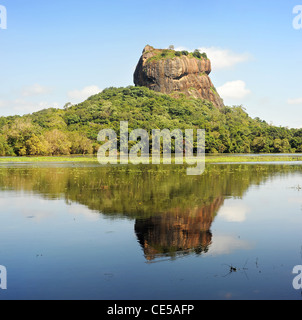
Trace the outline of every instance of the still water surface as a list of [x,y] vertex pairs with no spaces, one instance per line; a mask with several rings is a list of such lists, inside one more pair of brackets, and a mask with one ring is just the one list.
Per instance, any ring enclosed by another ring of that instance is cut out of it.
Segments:
[[82,163],[78,164],[5,164],[0,166],[0,265],[4,265],[8,272],[8,290],[0,290],[0,299],[63,299],[142,300],[157,299],[161,300],[246,299],[301,299],[301,292],[294,289],[292,283],[295,276],[292,272],[294,265],[302,265],[302,166],[286,164],[255,164],[241,165],[235,164],[207,165],[206,172],[201,176],[189,177],[184,168],[176,167],[145,166],[105,167]]

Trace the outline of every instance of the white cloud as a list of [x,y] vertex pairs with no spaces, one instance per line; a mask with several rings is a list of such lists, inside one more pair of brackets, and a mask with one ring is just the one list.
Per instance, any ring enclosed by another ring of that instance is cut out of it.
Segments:
[[[228,49],[223,49],[215,47],[202,47],[197,49],[201,52],[205,52],[210,60],[212,65],[212,69],[216,70],[219,69],[229,68],[239,63],[241,63],[247,61],[251,59],[251,55],[247,53],[239,54],[240,53],[235,53]],[[183,47],[181,47],[174,49],[180,51],[182,50],[193,51]]]
[[244,205],[239,203],[234,203],[236,204],[232,204],[224,205],[219,211],[219,217],[220,217],[227,221],[232,222],[243,222],[246,220],[246,216],[249,211],[249,209],[248,207]]
[[67,211],[74,216],[82,216],[86,218],[87,220],[92,221],[97,221],[99,220],[101,216],[99,212],[100,211],[96,211],[92,210],[85,206],[74,202],[69,205]]
[[302,97],[300,98],[292,99],[288,99],[287,103],[291,105],[302,105]]
[[226,68],[229,68],[239,63],[241,63],[249,60],[250,59],[250,55],[246,53],[242,54],[235,53],[227,49],[222,49],[215,47],[201,47],[203,48],[198,48],[201,52],[205,52],[210,60],[211,60],[212,66],[214,70]]
[[185,47],[180,46],[180,47],[175,48],[175,51],[181,51],[185,50],[191,52],[192,50]]
[[209,249],[209,253],[212,255],[230,254],[231,253],[237,250],[239,250],[243,249],[248,250],[252,248],[252,247],[251,243],[233,236],[231,235],[214,235],[212,244]]
[[17,114],[21,114],[30,113],[36,112],[44,109],[53,108],[60,108],[59,103],[55,102],[50,103],[46,101],[43,101],[35,103],[30,102],[26,101],[19,100],[15,105],[14,108]]
[[217,87],[217,90],[220,95],[223,99],[229,99],[227,98],[234,99],[241,99],[251,93],[251,91],[246,88],[246,84],[245,82],[241,80],[236,80],[238,81],[233,81],[227,82],[223,85],[219,87]]
[[73,103],[78,103],[82,102],[91,96],[96,94],[102,91],[99,87],[95,85],[91,85],[86,87],[81,90],[79,90],[69,91],[68,94],[69,99],[71,99]]
[[52,89],[48,87],[42,86],[39,84],[34,84],[34,85],[26,87],[23,88],[22,92],[22,96],[25,97],[41,95],[50,93],[52,90]]
[[34,102],[23,99],[16,99],[12,101],[3,101],[0,103],[0,107],[3,109],[0,111],[4,114],[9,115],[17,115],[15,114],[22,115],[27,114],[39,111],[43,109],[50,108],[59,108],[59,103],[55,102],[50,103],[45,101],[38,102]]

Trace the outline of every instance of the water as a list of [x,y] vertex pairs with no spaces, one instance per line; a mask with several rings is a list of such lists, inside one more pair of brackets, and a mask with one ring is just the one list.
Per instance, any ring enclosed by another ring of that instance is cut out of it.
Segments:
[[207,165],[206,172],[201,176],[187,176],[184,168],[177,166],[148,166],[100,167],[96,165],[80,163],[80,165],[70,164],[23,164],[0,165],[0,264],[8,268],[7,290],[0,290],[0,299],[41,299],[166,300],[243,299],[301,299],[301,291],[293,288],[293,267],[302,264],[302,166],[294,164],[255,164],[243,165],[233,164]]

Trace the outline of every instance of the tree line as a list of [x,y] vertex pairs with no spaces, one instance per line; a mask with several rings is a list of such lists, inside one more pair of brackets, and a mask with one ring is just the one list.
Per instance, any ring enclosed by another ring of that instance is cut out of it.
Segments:
[[140,128],[147,130],[151,136],[152,129],[179,129],[183,130],[197,128],[206,130],[206,153],[289,153],[302,152],[302,129],[291,129],[284,127],[274,126],[258,118],[252,119],[242,106],[227,106],[222,109],[217,109],[208,101],[199,99],[189,98],[180,93],[168,95],[155,92],[144,87],[135,87],[131,86],[124,88],[109,88],[77,105],[66,104],[63,109],[50,108],[22,116],[0,117],[0,156],[22,156],[88,154],[96,153],[100,145],[97,139],[99,131],[103,129],[112,129],[119,133],[120,121],[129,121],[129,130]]

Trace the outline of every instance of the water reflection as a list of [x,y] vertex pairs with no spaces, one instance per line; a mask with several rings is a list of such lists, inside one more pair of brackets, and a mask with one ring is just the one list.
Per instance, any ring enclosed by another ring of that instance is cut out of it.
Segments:
[[174,257],[191,253],[200,254],[208,251],[212,241],[211,225],[218,210],[224,201],[223,197],[217,197],[211,204],[184,211],[177,208],[161,215],[148,218],[149,219],[137,219],[135,225],[135,231],[138,239],[144,251],[145,258],[149,261],[165,256]]
[[287,175],[291,172],[302,171],[301,166],[278,165],[214,165],[208,166],[205,173],[201,176],[190,177],[186,175],[185,169],[175,166],[173,168],[156,166],[148,167],[93,167],[80,165],[79,167],[72,165],[64,167],[18,167],[0,168],[0,190],[14,190],[37,194],[46,199],[65,199],[67,205],[75,202],[112,219],[119,218],[127,218],[135,221],[135,233],[147,261],[153,261],[158,258],[167,257],[174,258],[188,254],[203,254],[213,247],[213,252],[222,250],[212,236],[211,227],[217,213],[221,208],[221,216],[229,221],[241,221],[245,219],[246,208],[231,209],[223,206],[225,198],[242,198],[245,193],[251,185],[259,185],[276,175]]

